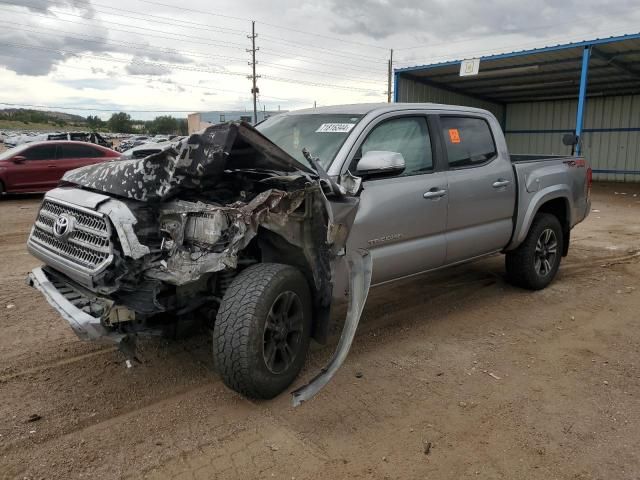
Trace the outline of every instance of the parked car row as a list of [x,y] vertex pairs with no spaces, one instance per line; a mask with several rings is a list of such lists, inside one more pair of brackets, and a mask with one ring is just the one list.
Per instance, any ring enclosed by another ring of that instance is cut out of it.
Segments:
[[125,152],[135,147],[148,143],[156,143],[154,144],[166,143],[180,139],[185,137],[179,137],[175,135],[162,135],[150,136],[140,135],[138,136],[133,136],[122,141],[116,149],[121,152]]
[[107,139],[107,134],[103,135],[96,132],[64,132],[42,133],[33,132],[17,133],[12,133],[0,132],[0,140],[4,143],[6,148],[13,148],[20,145],[30,143],[41,141],[64,140],[88,142],[111,148],[113,146],[113,142]]

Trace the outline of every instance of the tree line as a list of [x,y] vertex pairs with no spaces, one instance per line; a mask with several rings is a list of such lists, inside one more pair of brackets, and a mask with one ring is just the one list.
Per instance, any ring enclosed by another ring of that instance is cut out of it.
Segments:
[[97,116],[87,116],[87,125],[92,131],[105,130],[116,133],[136,133],[188,135],[188,129],[187,119],[180,119],[170,116],[159,116],[152,120],[147,121],[133,120],[130,115],[124,112],[113,113],[107,121],[104,121]]

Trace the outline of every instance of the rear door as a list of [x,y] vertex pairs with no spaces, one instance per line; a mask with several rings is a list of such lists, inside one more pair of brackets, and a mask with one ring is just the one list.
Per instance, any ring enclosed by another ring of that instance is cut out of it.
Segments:
[[439,116],[440,132],[445,151],[444,156],[447,162],[447,180],[449,191],[447,226],[447,246],[446,265],[503,249],[509,241],[513,227],[513,217],[516,194],[516,187],[513,169],[505,145],[498,146],[492,133],[491,124],[495,128],[501,128],[493,118],[479,116],[454,114]]
[[368,151],[388,151],[402,153],[407,168],[400,174],[378,178],[364,178],[358,212],[347,243],[347,249],[363,248],[371,251],[373,262],[373,284],[377,284],[442,266],[445,258],[445,233],[447,210],[447,194],[446,171],[438,171],[432,135],[425,115],[390,115],[383,117],[372,123],[364,132],[349,167],[351,171],[355,171],[358,159]]
[[11,163],[7,175],[9,182],[8,189],[22,191],[39,191],[48,189],[55,185],[56,181],[55,148],[55,144],[42,143],[30,147],[18,154],[26,159],[21,163]]
[[58,145],[56,165],[59,180],[68,171],[88,165],[104,161],[105,157],[105,152],[89,144],[62,143]]

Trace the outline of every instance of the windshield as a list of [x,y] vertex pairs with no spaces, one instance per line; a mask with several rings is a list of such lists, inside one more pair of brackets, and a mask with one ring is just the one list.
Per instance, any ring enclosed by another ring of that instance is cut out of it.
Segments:
[[340,148],[351,131],[360,120],[363,115],[341,114],[296,114],[292,115],[277,115],[268,119],[256,126],[260,132],[302,164],[309,165],[301,151],[305,147],[313,156],[319,158],[319,162],[324,168],[328,168]]
[[0,153],[0,161],[6,160],[20,153],[30,147],[33,144],[25,143],[27,144],[20,145],[13,148]]

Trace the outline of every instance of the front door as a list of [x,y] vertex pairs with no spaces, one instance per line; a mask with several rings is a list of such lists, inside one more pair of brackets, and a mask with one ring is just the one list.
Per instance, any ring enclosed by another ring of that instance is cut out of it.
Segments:
[[373,126],[358,149],[350,167],[354,172],[359,158],[368,151],[384,151],[401,153],[405,161],[405,170],[398,175],[364,179],[358,212],[347,245],[347,249],[363,248],[371,252],[373,263],[372,283],[376,284],[439,267],[443,264],[446,252],[445,233],[447,213],[447,191],[446,172],[436,172],[431,139],[425,115],[386,118]]
[[8,182],[11,190],[22,191],[38,191],[45,190],[56,184],[57,176],[55,162],[55,144],[51,143],[39,143],[41,144],[31,146],[17,155],[24,157],[24,160],[20,163],[12,164],[8,172]]

